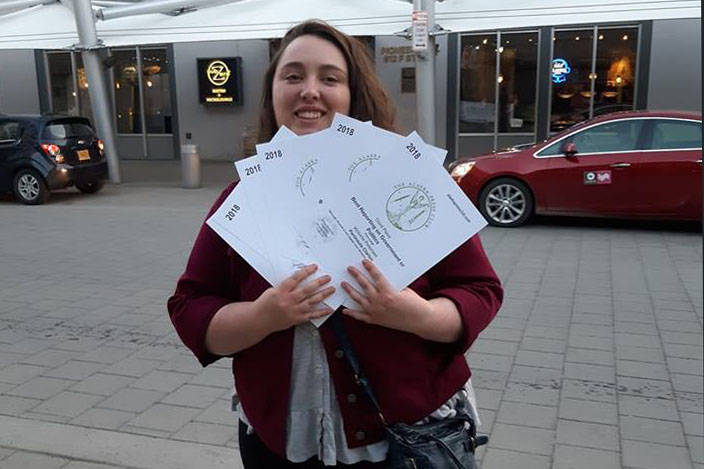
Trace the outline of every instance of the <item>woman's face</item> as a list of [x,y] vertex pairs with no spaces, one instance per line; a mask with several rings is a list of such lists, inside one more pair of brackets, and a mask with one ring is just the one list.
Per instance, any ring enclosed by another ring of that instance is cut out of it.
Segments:
[[293,40],[284,50],[274,74],[272,86],[272,99],[277,126],[286,126],[298,135],[308,134],[329,127],[336,112],[347,115],[350,109],[350,93],[346,60],[341,52],[333,43],[314,35],[304,35]]

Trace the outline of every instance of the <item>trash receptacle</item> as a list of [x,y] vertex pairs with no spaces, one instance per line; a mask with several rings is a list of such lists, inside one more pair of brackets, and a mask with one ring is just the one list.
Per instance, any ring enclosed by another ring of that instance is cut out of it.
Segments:
[[198,146],[194,144],[183,144],[181,147],[181,158],[182,180],[182,187],[188,189],[201,188],[201,177],[200,160]]

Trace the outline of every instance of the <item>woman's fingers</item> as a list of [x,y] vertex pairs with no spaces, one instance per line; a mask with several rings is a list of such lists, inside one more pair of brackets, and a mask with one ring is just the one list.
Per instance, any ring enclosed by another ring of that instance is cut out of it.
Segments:
[[324,285],[331,281],[331,277],[328,275],[324,275],[311,281],[299,289],[302,296],[302,300],[312,295],[318,291]]
[[369,274],[371,278],[376,286],[377,290],[387,290],[393,288],[386,278],[382,273],[371,261],[366,259],[362,260],[362,264],[365,269]]
[[354,301],[365,309],[369,303],[368,298],[347,282],[342,281],[341,285],[345,291]]
[[330,286],[308,297],[305,303],[308,308],[310,308],[322,302],[327,298],[332,295],[335,291],[335,287]]
[[353,277],[357,282],[364,292],[368,297],[373,295],[376,293],[377,289],[361,271],[353,266],[349,266],[347,270]]
[[333,313],[335,311],[328,307],[318,310],[312,310],[308,315],[308,320],[316,319],[324,317],[329,315]]
[[289,277],[284,280],[280,285],[284,291],[292,291],[304,280],[316,271],[319,267],[315,264],[309,264],[309,265],[302,267]]
[[371,323],[371,316],[367,313],[363,311],[350,309],[348,308],[343,308],[342,311],[343,313],[360,321],[367,323]]

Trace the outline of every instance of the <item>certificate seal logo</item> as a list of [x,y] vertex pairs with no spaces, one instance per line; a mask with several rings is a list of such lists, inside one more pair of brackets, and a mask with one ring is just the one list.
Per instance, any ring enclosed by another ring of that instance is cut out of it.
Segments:
[[224,62],[219,60],[215,60],[208,65],[206,72],[208,80],[215,86],[221,86],[225,84],[229,79],[231,74],[230,70]]
[[414,183],[403,183],[395,186],[393,191],[389,197],[386,204],[386,214],[389,221],[394,227],[402,231],[411,232],[428,227],[432,222],[434,218],[436,206],[434,198],[424,186]]
[[318,159],[312,159],[307,161],[299,171],[296,180],[296,187],[301,195],[302,197],[306,197],[306,190],[313,180],[315,172],[315,167],[318,163]]
[[372,153],[373,154],[364,155],[357,158],[348,168],[348,181],[352,182],[356,177],[365,172],[373,165],[375,161],[379,160],[381,157],[380,155]]

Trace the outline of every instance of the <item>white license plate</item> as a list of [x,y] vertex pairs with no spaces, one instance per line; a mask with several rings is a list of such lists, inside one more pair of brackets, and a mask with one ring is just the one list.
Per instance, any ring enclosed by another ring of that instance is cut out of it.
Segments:
[[79,150],[78,149],[77,154],[79,161],[90,160],[90,157],[89,150]]

